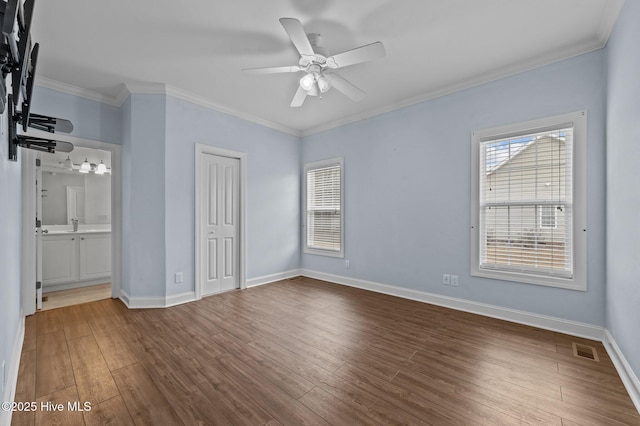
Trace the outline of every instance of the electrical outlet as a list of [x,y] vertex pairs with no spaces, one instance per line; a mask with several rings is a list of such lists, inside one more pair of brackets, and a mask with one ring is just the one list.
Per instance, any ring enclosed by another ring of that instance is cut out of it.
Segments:
[[459,277],[456,275],[451,275],[451,285],[454,286],[458,286],[459,284]]
[[345,266],[348,270],[350,267],[350,260],[345,260]]
[[182,283],[183,281],[183,272],[177,272],[175,275],[175,283]]
[[451,283],[451,278],[450,274],[443,274],[442,279],[442,284],[446,285],[450,285]]

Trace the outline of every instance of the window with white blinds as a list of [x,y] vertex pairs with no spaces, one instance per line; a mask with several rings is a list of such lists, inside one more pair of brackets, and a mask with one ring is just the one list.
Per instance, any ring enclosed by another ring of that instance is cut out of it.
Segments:
[[[584,210],[584,205],[577,206],[575,202],[574,185],[576,181],[574,149],[576,145],[576,123],[579,119],[563,122],[557,117],[546,122],[538,121],[539,127],[533,129],[528,122],[521,131],[515,130],[507,133],[486,131],[479,135],[474,134],[474,155],[475,169],[474,194],[474,243],[476,247],[472,250],[476,258],[472,263],[472,271],[481,276],[485,272],[498,279],[502,273],[506,273],[509,280],[548,284],[566,287],[580,287],[576,282],[576,243],[583,241],[574,222],[576,209]],[[577,132],[582,135],[582,128]]]
[[305,166],[305,191],[306,207],[305,218],[306,222],[305,243],[305,253],[311,253],[342,257],[343,252],[343,159],[334,159],[325,161],[310,163]]

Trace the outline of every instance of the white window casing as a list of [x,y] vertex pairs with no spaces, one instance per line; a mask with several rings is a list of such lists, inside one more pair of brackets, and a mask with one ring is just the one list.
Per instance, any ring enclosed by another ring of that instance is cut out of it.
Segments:
[[304,171],[303,199],[304,205],[304,253],[338,257],[344,257],[344,163],[342,157],[305,164]]
[[471,272],[474,276],[579,290],[586,290],[586,111],[572,113],[478,131],[472,133],[471,250]]

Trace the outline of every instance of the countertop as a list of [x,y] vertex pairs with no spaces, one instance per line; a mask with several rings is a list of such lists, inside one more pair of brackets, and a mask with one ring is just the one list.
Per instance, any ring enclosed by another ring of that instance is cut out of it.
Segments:
[[66,230],[61,230],[49,229],[48,232],[44,232],[48,228],[43,227],[43,236],[52,235],[62,235],[85,234],[109,233],[112,231],[109,229],[79,229],[78,231]]

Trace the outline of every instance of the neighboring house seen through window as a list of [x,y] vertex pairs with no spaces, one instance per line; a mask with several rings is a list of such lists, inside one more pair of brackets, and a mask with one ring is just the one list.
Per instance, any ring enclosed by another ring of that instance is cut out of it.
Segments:
[[473,164],[472,225],[472,274],[484,277],[578,289],[586,289],[585,264],[584,194],[585,113],[582,112],[476,132],[472,141]]
[[563,206],[547,205],[541,205],[538,210],[539,214],[539,228],[557,228],[557,211],[563,212]]
[[316,254],[338,257],[343,257],[344,249],[344,237],[343,226],[344,222],[343,199],[343,160],[340,158],[306,164],[304,171],[305,181],[304,185],[305,193],[305,253]]

